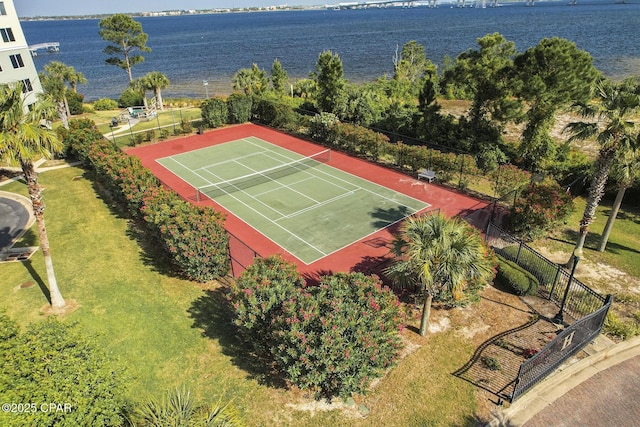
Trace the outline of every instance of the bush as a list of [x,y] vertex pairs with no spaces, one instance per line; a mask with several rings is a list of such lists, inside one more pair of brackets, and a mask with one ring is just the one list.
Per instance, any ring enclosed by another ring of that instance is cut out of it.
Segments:
[[[59,322],[54,316],[32,324],[21,334],[14,322],[6,316],[0,316],[0,333],[3,339],[0,345],[0,395],[3,399],[3,403],[14,402],[20,405],[29,405],[30,410],[13,413],[9,411],[0,411],[0,426],[95,426],[100,427],[125,425],[124,413],[126,406],[125,396],[128,378],[123,368],[115,366],[105,355],[93,340],[83,336],[76,325]],[[49,403],[65,405],[51,409]]]
[[510,164],[505,164],[500,166],[489,174],[489,176],[492,180],[492,186],[498,197],[502,197],[530,181],[531,177],[530,173]]
[[112,99],[106,98],[101,98],[93,103],[93,106],[94,110],[98,111],[102,111],[113,110],[118,109],[118,102]]
[[537,295],[539,284],[538,279],[533,275],[516,264],[498,255],[498,266],[496,280],[513,291],[518,295]]
[[55,129],[63,143],[63,153],[66,158],[73,158],[85,161],[87,157],[90,148],[94,142],[104,140],[103,136],[98,130],[94,122],[88,119],[75,119],[69,121],[69,130],[62,127]]
[[83,106],[84,95],[70,91],[66,95],[70,113],[72,115],[79,115],[84,113]]
[[331,276],[324,276],[318,286],[300,290],[296,296],[285,301],[280,314],[273,320],[272,333],[275,342],[271,349],[276,363],[289,381],[301,389],[313,391],[317,397],[349,396],[354,393],[365,393],[370,382],[383,374],[384,370],[394,363],[402,346],[399,333],[401,329],[402,318],[397,297],[387,288],[382,286],[378,280],[360,273],[338,273]]
[[138,92],[128,87],[121,95],[118,101],[118,107],[122,108],[138,106],[143,105],[143,100],[142,95]]
[[224,99],[220,98],[211,98],[202,102],[201,107],[201,116],[204,123],[207,127],[214,128],[220,127],[226,123],[228,119],[228,108]]
[[616,314],[611,311],[609,311],[607,315],[603,326],[603,330],[605,334],[625,340],[629,339],[640,334],[640,322],[626,322],[619,318]]
[[227,98],[228,116],[228,123],[236,124],[237,123],[244,123],[249,121],[251,117],[252,105],[252,100],[251,96],[243,95],[245,94],[234,93]]
[[240,330],[246,340],[251,343],[257,351],[261,352],[267,350],[270,344],[270,326],[273,318],[281,309],[283,302],[296,293],[298,288],[305,288],[305,281],[298,273],[294,264],[286,263],[280,256],[272,256],[267,258],[256,258],[253,264],[246,269],[242,274],[232,285],[229,297],[235,313],[234,323],[242,328]]
[[555,181],[540,183],[532,183],[523,190],[517,204],[512,207],[509,218],[509,224],[512,231],[525,239],[533,239],[541,235],[558,224],[564,222],[574,209],[574,204],[569,194],[564,191]]
[[184,119],[182,119],[180,123],[180,127],[183,133],[188,134],[186,133],[191,133],[193,130],[193,126],[190,120]]

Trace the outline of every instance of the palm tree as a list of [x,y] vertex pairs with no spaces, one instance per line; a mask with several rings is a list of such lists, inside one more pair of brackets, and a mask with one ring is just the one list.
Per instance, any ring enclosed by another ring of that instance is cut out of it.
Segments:
[[153,90],[156,101],[156,106],[159,111],[164,109],[161,90],[169,88],[170,82],[166,75],[157,71],[153,72],[149,73],[143,78],[147,81],[147,86]]
[[418,283],[426,295],[424,303],[420,327],[420,335],[427,335],[432,299],[450,296],[459,301],[470,288],[486,285],[493,278],[494,270],[493,259],[478,232],[458,217],[450,219],[439,213],[408,218],[402,226],[399,235],[394,239],[392,252],[398,260],[385,271],[402,287],[413,287]]
[[640,152],[634,150],[623,154],[623,158],[618,161],[614,166],[611,173],[617,178],[618,190],[611,211],[597,247],[598,252],[602,252],[605,250],[609,236],[625,195],[626,189],[632,186],[636,177],[640,176]]
[[67,72],[66,66],[61,62],[53,61],[44,66],[44,71],[38,74],[42,85],[45,92],[56,104],[58,115],[61,120],[62,124],[65,129],[69,128],[68,122],[69,112],[68,104],[66,95],[67,91],[67,87],[65,83],[65,76]]
[[44,257],[49,288],[51,306],[60,308],[66,305],[57,285],[44,218],[44,208],[37,174],[34,167],[33,160],[43,157],[48,158],[62,149],[62,144],[54,131],[41,127],[39,123],[41,119],[49,119],[55,111],[54,105],[46,99],[40,100],[26,108],[23,101],[22,83],[0,86],[0,158],[8,160],[12,164],[18,164],[22,169],[32,203],[40,240],[40,245]]
[[[597,83],[595,87],[595,99],[587,103],[581,103],[574,105],[575,110],[584,118],[593,120],[588,122],[577,122],[569,123],[565,128],[571,135],[568,141],[595,139],[600,146],[588,192],[587,201],[579,229],[579,235],[575,246],[574,253],[581,253],[587,236],[590,224],[594,221],[596,210],[605,191],[605,186],[616,157],[638,146],[640,142],[637,132],[638,125],[632,120],[633,114],[640,109],[640,84],[637,79],[629,78],[617,84],[605,79]],[[566,265],[571,266],[576,258],[574,254]]]
[[133,80],[130,84],[130,88],[134,91],[138,93],[142,98],[144,108],[145,112],[148,108],[148,103],[146,97],[146,91],[149,90],[149,85],[145,78],[141,77],[142,78],[137,78]]
[[71,66],[67,66],[67,71],[65,75],[65,80],[70,86],[73,92],[77,94],[77,84],[83,84],[87,83],[87,80],[83,73],[77,71]]

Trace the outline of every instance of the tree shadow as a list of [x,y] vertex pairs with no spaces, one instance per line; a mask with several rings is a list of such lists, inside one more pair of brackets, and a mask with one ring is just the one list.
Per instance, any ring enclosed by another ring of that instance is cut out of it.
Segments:
[[[377,208],[372,212],[370,214],[373,219],[372,226],[379,229],[388,227],[397,224],[401,220],[406,217],[412,214],[408,207],[401,205],[387,209]],[[393,233],[395,230],[392,230]]]
[[21,262],[25,267],[29,274],[34,280],[38,285],[42,293],[45,297],[50,305],[51,303],[51,298],[50,291],[46,285],[44,281],[39,274],[32,265],[32,261],[29,259]]
[[248,378],[253,379],[264,385],[276,388],[286,388],[286,384],[283,378],[275,371],[272,363],[268,358],[255,354],[250,344],[240,338],[238,327],[232,323],[233,314],[223,289],[219,288],[214,290],[205,290],[203,295],[193,301],[187,311],[193,320],[193,328],[200,329],[203,336],[210,339],[217,340],[221,347],[223,355],[229,356],[234,365],[247,372]]
[[[606,247],[606,251],[616,254],[619,254],[623,252],[632,252],[640,254],[640,250],[613,242],[609,239]],[[578,238],[579,234],[578,230],[566,230],[562,233],[564,238],[550,237],[550,240],[552,240],[571,245],[574,245]],[[590,249],[596,250],[601,237],[600,233],[589,232],[585,240],[584,247]]]

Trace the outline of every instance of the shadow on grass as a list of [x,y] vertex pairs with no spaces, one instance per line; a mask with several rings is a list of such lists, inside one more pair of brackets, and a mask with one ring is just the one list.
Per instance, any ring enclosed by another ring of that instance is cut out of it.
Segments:
[[[613,242],[609,239],[606,247],[606,251],[616,254],[619,254],[623,252],[631,252],[640,254],[638,249],[623,245]],[[578,230],[567,230],[563,232],[564,238],[550,237],[548,238],[551,240],[570,245],[574,245],[578,238],[579,234]],[[596,250],[601,237],[600,233],[588,232],[584,245],[585,248]]]
[[37,272],[34,268],[30,259],[28,260],[22,261],[22,263],[31,276],[38,285],[42,293],[47,300],[50,305],[51,303],[51,299],[50,292],[44,281]]
[[255,379],[261,384],[276,388],[285,388],[286,384],[282,378],[274,372],[270,361],[255,354],[249,343],[244,342],[239,336],[238,329],[231,321],[233,316],[223,289],[205,290],[203,295],[194,301],[187,311],[193,320],[193,327],[201,330],[204,337],[217,340],[221,347],[223,354],[230,357],[233,364],[245,371],[250,379]]

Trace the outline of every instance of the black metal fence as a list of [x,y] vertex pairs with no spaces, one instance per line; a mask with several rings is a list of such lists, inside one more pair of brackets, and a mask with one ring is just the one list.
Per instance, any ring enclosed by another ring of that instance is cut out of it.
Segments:
[[514,262],[535,276],[540,281],[539,292],[541,297],[551,300],[560,306],[568,285],[569,289],[563,311],[574,319],[579,319],[601,308],[605,301],[605,298],[568,273],[562,266],[549,260],[527,245],[493,223],[489,223],[486,232],[486,240],[496,253]]
[[576,321],[568,326],[533,357],[522,364],[519,370],[511,400],[515,400],[525,392],[546,377],[570,357],[591,342],[600,332],[612,302],[610,295],[605,298],[571,275],[562,266],[551,261],[501,228],[490,222],[487,228],[485,238],[496,253],[514,262],[535,276],[539,281],[539,296],[554,302],[568,315]]
[[578,320],[563,330],[539,352],[530,359],[521,364],[511,398],[512,403],[524,393],[544,379],[570,357],[575,354],[595,338],[599,334],[613,300],[612,296],[608,296],[605,305],[596,311]]

